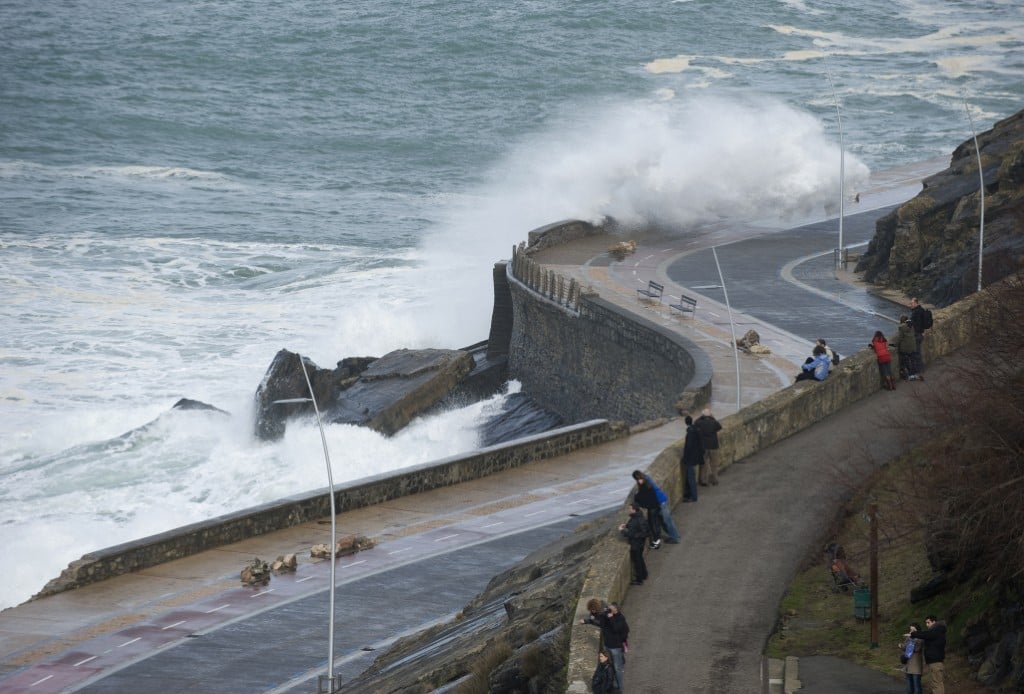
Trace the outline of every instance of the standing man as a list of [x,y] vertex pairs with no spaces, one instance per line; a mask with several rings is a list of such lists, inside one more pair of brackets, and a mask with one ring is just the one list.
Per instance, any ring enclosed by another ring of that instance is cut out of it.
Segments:
[[685,482],[683,502],[697,502],[698,494],[696,474],[696,467],[702,464],[704,459],[704,452],[700,430],[694,425],[692,417],[688,415],[683,419],[687,426],[682,456],[680,462],[684,469],[683,471]]
[[642,585],[648,576],[648,572],[643,554],[649,532],[640,507],[634,500],[629,507],[629,519],[627,523],[619,525],[619,531],[628,539],[630,550],[630,557],[633,575],[631,585]]
[[699,476],[699,482],[701,486],[718,485],[718,451],[719,447],[718,432],[723,428],[716,418],[712,415],[711,410],[706,408],[695,422],[700,432],[705,455],[704,462],[701,466]]
[[911,310],[910,319],[914,334],[916,347],[914,355],[916,369],[916,373],[919,377],[923,370],[923,359],[922,346],[925,330],[931,326],[928,323],[926,310],[920,304],[918,298],[911,298],[910,303]]
[[919,380],[916,350],[917,346],[911,320],[906,314],[901,314],[896,339],[896,344],[899,357],[899,366],[901,378],[905,372],[907,380],[912,381]]
[[929,615],[925,620],[926,630],[915,632],[914,636],[924,642],[924,654],[925,669],[931,683],[931,690],[933,694],[945,694],[944,685],[944,662],[946,639],[946,626],[944,622],[939,622],[934,615]]

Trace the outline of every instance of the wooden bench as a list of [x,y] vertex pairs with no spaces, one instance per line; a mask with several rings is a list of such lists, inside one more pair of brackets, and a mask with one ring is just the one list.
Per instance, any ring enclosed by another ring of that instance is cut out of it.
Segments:
[[695,299],[685,295],[680,295],[678,303],[670,303],[669,305],[671,309],[675,309],[681,313],[688,313],[694,316],[697,302]]
[[648,284],[646,288],[637,289],[638,296],[638,300],[643,300],[643,296],[650,299],[656,299],[660,302],[663,296],[664,286],[652,280],[648,282]]

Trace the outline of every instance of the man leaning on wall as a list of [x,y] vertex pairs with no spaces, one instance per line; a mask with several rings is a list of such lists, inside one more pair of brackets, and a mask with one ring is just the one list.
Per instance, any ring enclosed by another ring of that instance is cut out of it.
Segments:
[[723,427],[712,414],[710,409],[705,408],[694,423],[699,429],[704,450],[704,463],[700,466],[699,479],[699,485],[705,486],[718,484],[718,452],[719,446],[718,433]]

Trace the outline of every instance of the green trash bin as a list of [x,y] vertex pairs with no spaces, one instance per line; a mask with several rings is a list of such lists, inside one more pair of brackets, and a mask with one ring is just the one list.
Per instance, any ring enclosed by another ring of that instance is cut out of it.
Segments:
[[857,620],[869,620],[871,616],[871,592],[869,587],[856,588],[853,593],[854,603],[854,615]]

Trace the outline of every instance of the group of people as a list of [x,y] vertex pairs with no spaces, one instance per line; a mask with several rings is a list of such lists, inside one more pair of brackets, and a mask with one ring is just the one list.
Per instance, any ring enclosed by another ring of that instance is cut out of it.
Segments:
[[[649,475],[640,470],[634,470],[632,474],[635,486],[629,506],[629,519],[618,527],[628,542],[631,567],[631,585],[643,585],[649,575],[644,556],[645,549],[659,550],[663,543],[676,544],[681,540],[674,521],[669,497]],[[622,680],[629,628],[617,605],[611,602],[606,608],[598,599],[592,599],[587,603],[590,616],[580,621],[600,626],[602,635],[597,667],[592,678],[592,689],[595,693],[608,694],[622,691]],[[697,502],[697,486],[718,485],[718,432],[723,428],[708,408],[695,421],[688,414],[684,420],[687,426],[684,448],[680,461],[685,481],[683,501]]]
[[[900,315],[895,345],[899,359],[899,371],[901,378],[911,381],[923,380],[923,370],[922,345],[925,333],[931,326],[931,313],[921,305],[917,298],[911,298],[910,303],[910,313]],[[796,377],[796,381],[809,380],[823,381],[829,374],[831,367],[839,363],[839,355],[829,348],[825,340],[819,337],[812,351],[812,355],[805,360],[800,372]],[[876,331],[869,345],[875,353],[882,389],[896,390],[896,378],[892,371],[892,354],[890,350],[890,344],[882,331]]]
[[908,632],[903,635],[903,641],[899,644],[900,658],[905,676],[906,694],[923,694],[922,677],[926,673],[930,680],[932,694],[944,694],[944,663],[946,639],[946,626],[933,615],[929,615],[925,620],[925,627],[923,631],[918,623],[909,624]]
[[[922,347],[925,331],[931,327],[931,313],[921,305],[917,298],[912,298],[910,315],[904,314],[900,316],[895,344],[899,359],[899,371],[901,378],[911,381],[923,380],[923,366]],[[896,380],[892,370],[892,357],[887,340],[881,331],[876,331],[870,345],[875,352],[883,389],[896,390]]]
[[625,665],[625,654],[628,648],[629,627],[616,602],[611,602],[606,606],[596,598],[591,598],[586,605],[590,616],[581,619],[581,624],[592,624],[599,627],[601,636],[597,667],[592,677],[591,688],[595,694],[620,694],[623,690],[623,673]]
[[809,380],[823,381],[829,374],[832,366],[837,365],[840,359],[838,353],[828,346],[826,340],[822,338],[818,338],[812,351],[812,356],[808,357],[805,361],[796,377],[796,381]]

